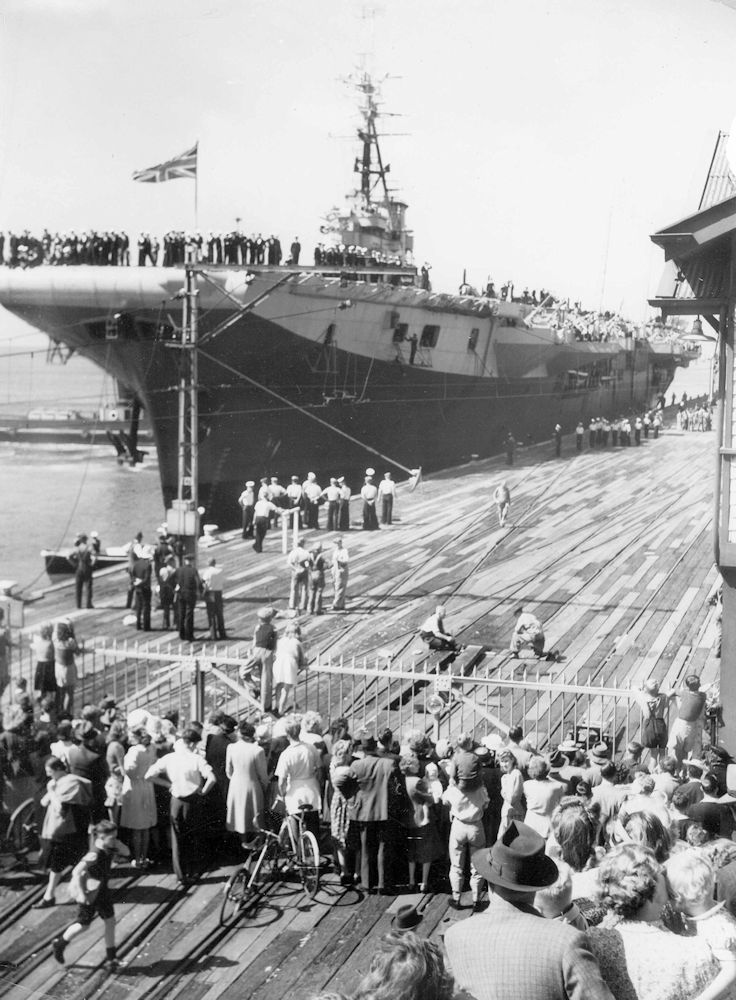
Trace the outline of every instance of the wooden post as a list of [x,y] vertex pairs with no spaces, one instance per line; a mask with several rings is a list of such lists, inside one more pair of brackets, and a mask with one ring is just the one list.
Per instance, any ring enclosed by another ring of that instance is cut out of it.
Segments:
[[288,536],[289,527],[288,520],[289,516],[293,518],[293,535],[292,548],[296,548],[299,541],[299,508],[297,507],[292,509],[284,510],[281,515],[282,537],[282,551],[285,555],[289,553]]
[[204,674],[200,666],[199,660],[195,660],[193,665],[192,674],[192,700],[193,718],[197,720],[203,720],[205,707]]
[[722,634],[720,667],[720,690],[724,727],[719,732],[719,740],[732,750],[736,745],[736,671],[732,668],[736,661],[736,492],[733,479],[736,461],[734,425],[736,381],[734,342],[734,308],[736,304],[736,234],[731,240],[730,283],[728,309],[721,311],[719,347],[719,449],[714,518],[716,526],[715,545],[715,557],[723,578]]

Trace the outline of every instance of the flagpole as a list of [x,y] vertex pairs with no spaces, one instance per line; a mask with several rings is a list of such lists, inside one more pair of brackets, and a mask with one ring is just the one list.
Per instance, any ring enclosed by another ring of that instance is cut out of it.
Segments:
[[198,167],[198,139],[195,145],[196,154],[195,161],[195,171],[194,210],[194,227],[196,232],[198,228],[198,176],[199,172]]

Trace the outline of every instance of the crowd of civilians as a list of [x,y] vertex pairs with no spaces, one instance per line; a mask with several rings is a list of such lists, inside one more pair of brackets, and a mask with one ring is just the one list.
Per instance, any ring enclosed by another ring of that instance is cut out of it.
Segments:
[[[529,843],[544,861],[530,906],[521,907],[541,936],[546,924],[567,925],[602,986],[558,995],[676,1000],[727,995],[736,980],[736,861],[734,800],[726,791],[725,755],[712,752],[709,761],[651,752],[631,741],[617,760],[605,741],[585,750],[571,736],[544,756],[517,729],[476,739],[473,733],[434,742],[421,730],[351,733],[345,718],[326,725],[316,712],[279,717],[265,712],[238,721],[219,711],[203,723],[136,709],[124,717],[111,697],[75,712],[62,684],[47,691],[48,642],[60,663],[75,640],[68,622],[38,636],[39,667],[33,693],[17,680],[3,692],[3,731],[0,735],[0,783],[8,811],[32,794],[46,809],[41,829],[42,859],[48,874],[41,908],[54,906],[61,875],[87,851],[89,826],[107,818],[118,826],[130,849],[133,869],[170,864],[182,884],[189,885],[217,852],[247,851],[259,828],[309,804],[324,856],[330,855],[340,884],[355,895],[445,892],[454,911],[471,907],[475,915],[461,925],[471,937],[474,926],[494,933],[496,897],[509,888],[493,869],[503,851],[514,861],[518,844]],[[415,929],[391,935],[378,946],[372,972],[352,997],[428,1000],[453,996],[453,984],[438,950]],[[477,981],[466,954],[447,949],[458,984],[478,999],[513,995]],[[541,991],[525,997],[556,995]]]

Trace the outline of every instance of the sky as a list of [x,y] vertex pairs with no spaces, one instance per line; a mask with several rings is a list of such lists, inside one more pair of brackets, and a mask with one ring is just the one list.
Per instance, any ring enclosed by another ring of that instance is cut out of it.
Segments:
[[[464,272],[472,283],[514,281],[517,289],[542,287],[591,307],[619,310],[635,321],[648,317],[647,297],[655,292],[664,261],[648,235],[695,210],[718,132],[729,129],[736,113],[736,0],[386,0],[380,5],[342,0],[0,0],[0,229],[112,229],[158,231],[195,227],[194,181],[137,185],[130,174],[171,157],[200,141],[196,222],[202,230],[235,228],[278,235],[287,246],[298,235],[310,261],[323,217],[355,184],[355,93],[343,82],[365,60],[383,78],[383,109],[399,115],[383,120],[383,154],[414,231],[416,263],[429,262],[437,290],[456,290]],[[19,321],[0,315],[0,331],[16,328]]]

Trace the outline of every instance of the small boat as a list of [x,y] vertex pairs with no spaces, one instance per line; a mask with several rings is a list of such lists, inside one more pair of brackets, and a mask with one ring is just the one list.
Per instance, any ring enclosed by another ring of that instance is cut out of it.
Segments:
[[[45,549],[41,550],[41,554],[44,560],[46,573],[50,577],[59,577],[73,575],[75,570],[70,558],[75,548],[71,547],[59,550]],[[107,569],[113,566],[127,564],[129,545],[114,547],[109,547],[98,554],[96,558],[95,570]]]
[[[132,403],[122,401],[102,407],[94,413],[83,413],[75,409],[34,409],[23,415],[6,414],[0,415],[0,440],[5,440],[26,443],[74,443],[107,444],[111,435],[124,433],[131,419]],[[138,435],[147,441],[153,440],[149,427],[138,429]]]

